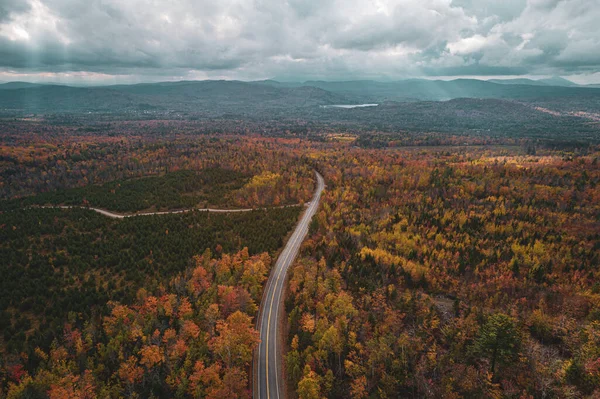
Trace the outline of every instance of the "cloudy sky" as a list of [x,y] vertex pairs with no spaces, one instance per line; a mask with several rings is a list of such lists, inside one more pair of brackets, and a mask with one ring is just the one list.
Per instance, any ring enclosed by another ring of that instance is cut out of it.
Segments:
[[58,0],[0,0],[0,80],[58,81],[72,83],[106,83],[193,79],[239,79],[248,80],[274,78],[283,80],[314,79],[395,79],[411,77],[453,77],[544,76],[561,75],[582,83],[600,83],[600,0]]

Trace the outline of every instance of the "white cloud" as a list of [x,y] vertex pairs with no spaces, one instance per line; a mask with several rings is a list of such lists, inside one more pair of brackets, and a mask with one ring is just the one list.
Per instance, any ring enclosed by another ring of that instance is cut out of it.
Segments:
[[474,35],[474,36],[466,38],[461,39],[455,42],[447,44],[447,47],[451,54],[456,55],[464,55],[473,53],[479,51],[484,48],[488,40],[488,39],[480,35]]

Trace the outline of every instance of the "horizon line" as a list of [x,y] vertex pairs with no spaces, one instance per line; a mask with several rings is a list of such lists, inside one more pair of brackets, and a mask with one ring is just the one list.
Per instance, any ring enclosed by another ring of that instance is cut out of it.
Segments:
[[[600,82],[596,83],[592,83],[580,84],[561,76],[535,77],[537,78],[505,75],[485,77],[479,76],[460,76],[432,76],[410,77],[395,79],[368,79],[364,78],[332,80],[322,79],[299,79],[295,80],[291,79],[272,78],[248,80],[223,78],[211,79],[152,80],[126,83],[102,82],[65,82],[52,80],[48,81],[36,80],[0,80],[0,85],[15,84],[27,84],[45,86],[86,87],[134,86],[137,85],[146,85],[170,83],[201,82],[231,82],[254,83],[272,82],[276,83],[289,84],[295,83],[298,84],[314,82],[337,83],[362,82],[391,83],[415,80],[438,81],[453,82],[451,81],[469,80],[496,83],[493,81],[505,81],[507,82],[521,80],[521,81],[542,82],[545,80],[560,79],[571,85],[582,87],[600,85]],[[546,84],[549,86],[561,86],[559,85]]]

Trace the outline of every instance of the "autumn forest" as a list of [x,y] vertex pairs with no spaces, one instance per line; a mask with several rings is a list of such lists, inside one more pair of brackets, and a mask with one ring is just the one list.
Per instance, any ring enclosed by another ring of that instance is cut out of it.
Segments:
[[[0,398],[251,398],[255,376],[253,358],[260,342],[257,317],[271,269],[316,190],[315,170],[323,176],[326,186],[299,253],[285,279],[281,346],[287,398],[600,398],[600,145],[552,138],[443,133],[398,133],[345,129],[287,129],[225,126],[222,130],[201,121],[151,120],[87,123],[68,121],[47,123],[34,118],[2,121],[0,135]],[[97,208],[121,217],[106,217]]]

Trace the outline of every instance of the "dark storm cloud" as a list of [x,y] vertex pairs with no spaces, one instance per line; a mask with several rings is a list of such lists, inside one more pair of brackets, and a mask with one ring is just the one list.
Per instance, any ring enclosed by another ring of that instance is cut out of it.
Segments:
[[425,75],[481,75],[562,74],[595,73],[600,69],[600,34],[597,27],[600,11],[596,1],[584,0],[324,0],[315,1],[293,0],[201,0],[1,0],[0,5],[0,73],[65,73],[73,71],[140,76],[263,78],[272,76],[317,77],[325,79],[377,77],[394,78]]
[[20,0],[3,0],[0,4],[0,22],[3,22],[9,19],[13,13],[21,13],[25,12],[29,10],[30,6],[26,1]]

